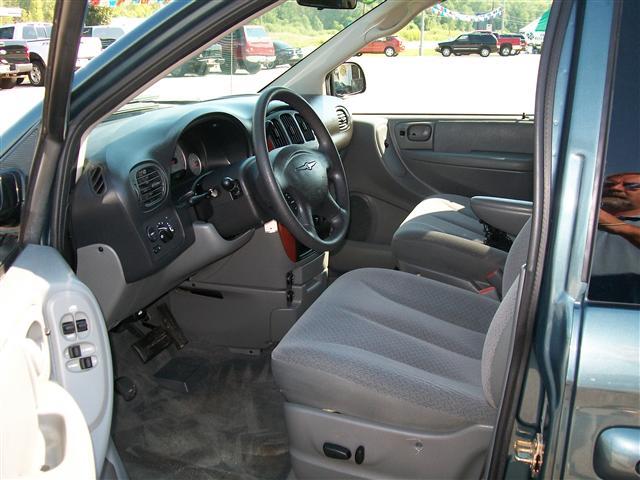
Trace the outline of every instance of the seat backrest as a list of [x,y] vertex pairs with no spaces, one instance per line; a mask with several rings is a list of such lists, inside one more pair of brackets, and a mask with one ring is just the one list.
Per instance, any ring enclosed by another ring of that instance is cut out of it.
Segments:
[[507,292],[493,317],[484,342],[481,364],[481,370],[483,390],[488,403],[496,408],[500,401],[504,382],[511,345],[512,329],[515,319],[517,310],[519,277],[522,265],[526,263],[531,230],[530,219],[524,226],[514,241],[506,261],[503,278],[503,292]]
[[528,251],[531,228],[531,218],[524,225],[514,241],[507,257],[503,273],[502,284],[502,292],[507,292],[515,281],[520,272],[522,265],[526,263]]

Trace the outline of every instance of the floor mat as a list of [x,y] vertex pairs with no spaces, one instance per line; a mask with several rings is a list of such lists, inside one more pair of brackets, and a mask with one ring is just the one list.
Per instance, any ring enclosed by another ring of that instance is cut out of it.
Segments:
[[[271,373],[269,353],[253,356],[231,353],[225,349],[199,349],[189,345],[177,353],[172,346],[144,366],[129,347],[135,338],[126,331],[112,336],[112,347],[117,374],[129,377],[137,384],[137,397],[128,403],[117,395],[112,435],[131,479],[286,479],[290,469],[287,439],[283,411],[283,399],[275,384]],[[199,374],[189,385],[190,393],[181,393],[161,386],[152,375],[170,362],[174,366],[182,361],[186,363],[200,362]]]

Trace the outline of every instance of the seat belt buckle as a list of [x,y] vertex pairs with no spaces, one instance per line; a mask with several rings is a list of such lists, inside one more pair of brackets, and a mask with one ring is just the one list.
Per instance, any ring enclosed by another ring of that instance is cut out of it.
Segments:
[[503,277],[503,273],[501,269],[497,269],[484,276],[489,285],[495,289],[497,297],[500,301],[502,295],[501,294],[502,283]]
[[479,294],[499,301],[500,299],[497,291],[495,287],[493,286],[489,286],[478,291]]

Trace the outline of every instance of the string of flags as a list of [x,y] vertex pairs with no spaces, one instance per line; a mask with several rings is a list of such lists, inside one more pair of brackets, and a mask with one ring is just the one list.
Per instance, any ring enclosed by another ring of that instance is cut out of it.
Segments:
[[165,4],[170,2],[172,0],[89,0],[90,5],[97,7],[109,7],[114,8],[123,5],[136,5],[147,4],[152,5]]
[[466,22],[477,22],[489,20],[497,17],[503,15],[503,8],[499,7],[489,12],[478,14],[465,14],[448,9],[441,4],[436,4],[430,8],[430,12],[435,15],[441,17],[445,17]]
[[[475,22],[486,21],[503,15],[503,8],[499,7],[489,12],[477,14],[466,14],[452,10],[439,3],[431,7],[429,11],[433,14],[440,17],[445,17],[466,22]],[[97,7],[109,7],[114,8],[122,5],[159,4],[167,4],[172,0],[89,0],[90,4]]]

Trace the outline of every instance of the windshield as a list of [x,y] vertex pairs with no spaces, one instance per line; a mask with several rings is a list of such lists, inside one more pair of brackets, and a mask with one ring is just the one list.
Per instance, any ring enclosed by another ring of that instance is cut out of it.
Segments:
[[379,0],[361,2],[355,10],[339,10],[319,9],[299,6],[294,0],[289,0],[264,14],[212,44],[201,53],[185,60],[170,73],[136,97],[132,102],[198,102],[230,95],[256,93],[297,63],[304,60],[310,53],[383,1]]

